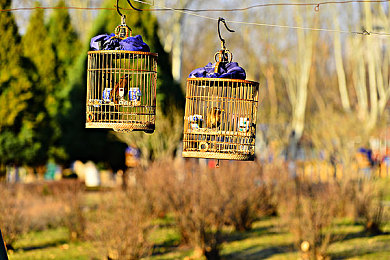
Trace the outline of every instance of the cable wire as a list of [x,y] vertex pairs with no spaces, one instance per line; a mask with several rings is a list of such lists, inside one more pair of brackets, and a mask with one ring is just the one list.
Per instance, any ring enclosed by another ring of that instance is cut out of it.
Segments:
[[[283,25],[263,23],[247,22],[240,21],[226,20],[227,22],[232,23],[248,25],[252,25],[266,27],[270,27],[288,29],[302,30],[315,31],[335,33],[351,34],[356,35],[363,35],[368,36],[366,35],[377,36],[390,36],[390,33],[368,31],[364,29],[362,32],[356,31],[351,31],[331,29],[324,28],[306,27],[295,26]],[[216,21],[218,21],[218,18],[209,17],[209,16],[202,15],[189,11],[185,11],[169,7],[162,6],[158,6],[141,0],[133,0],[136,2],[154,6],[156,7],[183,13],[194,16]],[[390,0],[380,1],[381,0],[375,1],[359,0],[349,1],[350,2],[390,2]],[[320,4],[339,3],[347,3],[347,1],[345,2],[331,1],[333,2],[323,2],[316,4],[304,4],[307,5],[314,5],[316,6]],[[287,5],[295,5],[293,4],[284,4]],[[297,5],[305,5],[303,4],[294,4]],[[277,3],[273,5],[278,5]]]
[[[171,7],[161,6],[140,0],[133,0],[136,2],[141,3],[155,7],[150,9],[139,9],[145,11],[171,11],[178,12],[197,17],[215,21],[219,20],[216,18],[198,14],[198,12],[223,12],[244,11],[255,8],[277,6],[314,6],[315,11],[319,11],[320,5],[339,4],[362,3],[381,3],[390,2],[390,0],[358,0],[336,1],[325,1],[317,3],[272,3],[255,5],[243,8],[227,9],[194,9],[184,8],[180,9]],[[390,33],[382,32],[368,31],[364,30],[360,32],[358,31],[351,31],[331,29],[324,28],[306,27],[284,25],[263,23],[226,20],[230,23],[268,27],[287,29],[315,31],[334,33],[338,33],[371,36],[390,36]],[[77,7],[73,6],[69,7],[44,7],[39,6],[35,7],[25,7],[6,9],[1,9],[0,12],[7,12],[40,9],[61,9],[84,10],[117,10],[116,8],[94,7]],[[118,9],[127,10],[134,10],[131,8],[120,8]]]
[[[173,8],[174,10],[179,11],[202,12],[231,12],[244,11],[256,8],[264,7],[287,6],[313,6],[317,12],[319,9],[321,5],[338,4],[364,3],[383,3],[390,2],[390,0],[348,0],[346,1],[325,1],[317,3],[275,3],[257,4],[252,6],[240,8],[224,9],[201,9],[179,8]],[[167,9],[161,8],[156,8],[158,9],[153,9],[151,10],[158,11],[167,11]],[[149,4],[151,3],[144,2],[142,3]],[[135,0],[137,2],[141,2],[136,0]]]
[[[258,4],[251,6],[242,8],[222,9],[201,9],[179,8],[168,8],[164,7],[149,9],[138,9],[144,11],[178,11],[201,12],[231,12],[244,11],[256,8],[264,7],[287,6],[313,6],[318,9],[321,5],[338,4],[364,3],[383,3],[390,2],[390,0],[348,0],[346,1],[325,1],[317,3],[274,3]],[[88,10],[116,10],[116,8],[92,7],[42,7],[39,6],[35,7],[25,7],[5,9],[0,9],[0,11],[5,12],[19,11],[39,9],[65,9]],[[144,3],[144,4],[155,5],[147,2],[134,0],[137,2]],[[134,10],[131,8],[119,8],[125,10]]]

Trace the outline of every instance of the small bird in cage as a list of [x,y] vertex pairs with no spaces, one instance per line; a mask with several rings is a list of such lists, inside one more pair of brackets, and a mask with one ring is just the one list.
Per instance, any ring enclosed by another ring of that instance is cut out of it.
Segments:
[[121,101],[123,101],[124,97],[128,91],[128,83],[130,79],[131,81],[131,76],[127,75],[126,75],[122,77],[121,78],[117,84],[114,87],[110,94],[114,96],[111,97],[111,100],[115,103],[113,104],[117,104]]
[[208,111],[207,115],[206,124],[208,128],[216,128],[220,125],[221,121],[221,117],[222,113],[224,110],[222,110],[216,107],[214,107]]

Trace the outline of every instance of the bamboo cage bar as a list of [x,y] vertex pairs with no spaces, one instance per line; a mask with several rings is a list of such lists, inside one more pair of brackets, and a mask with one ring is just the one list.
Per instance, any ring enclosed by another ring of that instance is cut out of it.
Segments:
[[255,141],[259,83],[251,81],[234,79],[208,78],[187,78],[186,101],[184,124],[183,151],[182,153],[183,157],[253,161],[255,154]]
[[155,126],[156,104],[157,60],[157,54],[148,52],[125,51],[119,50],[111,50],[107,51],[88,51],[88,58],[87,87],[86,110],[86,128],[110,128],[120,132],[143,131],[150,133],[154,132]]

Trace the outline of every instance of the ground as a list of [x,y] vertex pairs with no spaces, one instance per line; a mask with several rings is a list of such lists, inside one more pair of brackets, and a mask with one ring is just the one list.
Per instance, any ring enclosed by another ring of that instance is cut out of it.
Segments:
[[[276,217],[260,220],[254,223],[253,230],[245,233],[232,232],[226,231],[230,233],[226,241],[223,245],[222,254],[223,259],[296,259],[300,256],[293,246],[293,236],[278,226],[278,217]],[[28,233],[15,244],[16,251],[8,253],[11,260],[26,259],[103,259],[105,252],[90,242],[69,242],[66,228],[59,228],[38,232]],[[390,222],[384,225],[384,234],[382,235],[368,237],[362,233],[363,227],[344,220],[339,220],[332,233],[338,234],[339,241],[331,245],[329,252],[332,257],[338,259],[390,259]],[[177,233],[168,219],[163,226],[152,234],[151,239],[156,243],[155,252],[152,256],[146,259],[183,259],[184,257],[193,255],[193,250],[189,248],[178,246],[179,237]]]

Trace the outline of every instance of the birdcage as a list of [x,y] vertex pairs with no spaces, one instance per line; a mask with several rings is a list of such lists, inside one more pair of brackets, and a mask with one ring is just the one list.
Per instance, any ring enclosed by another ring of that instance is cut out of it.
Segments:
[[188,78],[187,83],[186,106],[185,110],[183,148],[183,157],[211,158],[216,159],[243,160],[254,160],[254,154],[259,83],[245,80],[227,79],[193,78]]
[[[96,50],[98,51],[88,51],[87,93],[86,106],[86,128],[110,128],[116,131],[126,132],[133,131],[144,131],[148,133],[154,132],[155,126],[156,103],[157,61],[157,53],[122,50]],[[120,25],[115,28],[115,36],[109,38],[125,39],[131,35],[131,29],[125,24],[125,16],[120,13],[117,0],[117,11],[122,16],[122,21]]]
[[[187,78],[185,116],[184,120],[183,157],[236,160],[248,161],[254,160],[255,152],[255,142],[258,99],[259,83],[242,79],[220,78]],[[227,26],[223,18],[220,18],[218,22],[218,31],[221,42],[222,48],[215,56],[216,62],[215,69],[216,73],[219,69],[220,64],[227,63],[232,61],[232,54],[225,47],[225,40],[221,37],[219,29],[219,22],[223,22],[228,30],[231,31]]]
[[87,101],[86,116],[86,128],[111,128],[118,131],[128,131],[139,130],[147,132],[153,132],[155,128],[156,92],[157,68],[157,54],[153,53],[113,50],[115,51],[88,51]]

